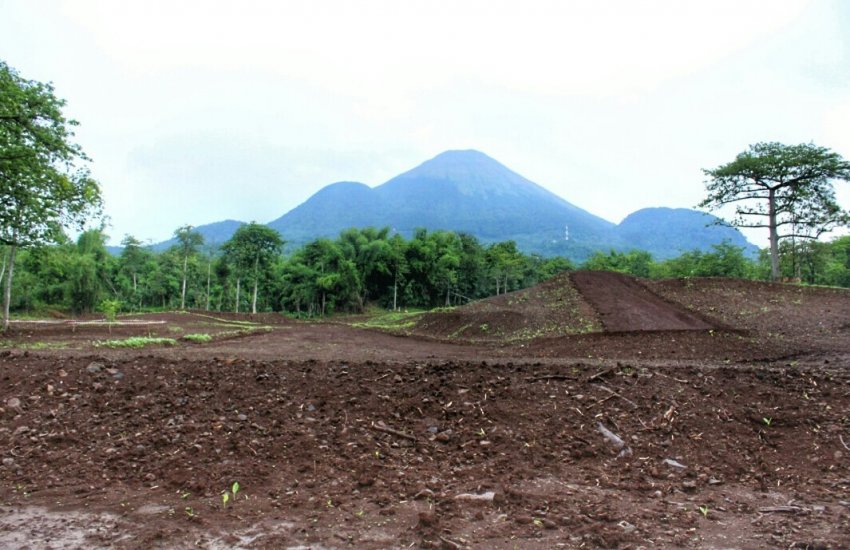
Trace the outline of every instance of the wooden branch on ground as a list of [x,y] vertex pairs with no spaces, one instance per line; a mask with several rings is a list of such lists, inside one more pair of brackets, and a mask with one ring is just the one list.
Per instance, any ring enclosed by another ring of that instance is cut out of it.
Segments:
[[370,428],[376,431],[393,435],[416,442],[416,437],[401,431],[388,427],[384,423],[379,421],[378,423],[371,423]]
[[621,399],[631,405],[635,410],[640,407],[633,401],[625,397],[621,394],[603,385],[599,385],[600,388]]
[[793,514],[808,513],[809,511],[808,509],[797,506],[777,506],[775,507],[768,507],[760,508],[758,512],[765,513],[789,513]]
[[844,447],[846,449],[849,451],[850,451],[850,446],[847,445],[844,441],[841,435],[839,433],[839,439],[841,443]]
[[589,377],[587,380],[588,383],[600,379],[605,376],[611,373],[619,367],[615,366],[599,372]]
[[555,374],[549,374],[533,377],[528,377],[524,380],[531,382],[547,380],[564,380],[577,381],[579,378],[567,375]]

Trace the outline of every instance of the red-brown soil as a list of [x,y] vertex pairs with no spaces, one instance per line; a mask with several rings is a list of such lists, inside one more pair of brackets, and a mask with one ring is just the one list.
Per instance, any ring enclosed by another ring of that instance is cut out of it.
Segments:
[[[616,281],[601,275],[575,275],[442,314],[424,316],[410,334],[390,334],[333,323],[296,322],[276,315],[164,314],[142,318],[165,323],[135,326],[16,324],[0,357],[0,503],[0,548],[60,548],[846,548],[850,539],[850,292],[726,280]],[[132,335],[177,337],[176,346],[135,349],[94,348],[92,343]],[[608,333],[618,313],[587,287],[606,280],[621,309],[633,309],[622,332]],[[651,325],[670,311],[715,327]],[[214,341],[200,344],[178,339],[182,334],[212,333]],[[224,505],[220,494],[236,482],[241,490]],[[618,444],[600,426],[623,440]]]

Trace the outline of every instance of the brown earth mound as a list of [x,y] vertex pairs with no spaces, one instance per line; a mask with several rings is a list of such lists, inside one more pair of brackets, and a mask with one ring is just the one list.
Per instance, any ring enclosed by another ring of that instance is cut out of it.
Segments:
[[429,313],[422,316],[412,331],[413,334],[447,340],[509,343],[531,340],[535,338],[559,336],[597,331],[601,328],[593,309],[575,288],[568,274],[564,273],[534,287],[478,301],[452,310]]
[[598,314],[604,329],[608,332],[700,330],[720,328],[706,319],[677,305],[663,299],[640,283],[637,279],[620,273],[593,271],[579,271],[571,274],[571,281],[582,297],[592,305]]

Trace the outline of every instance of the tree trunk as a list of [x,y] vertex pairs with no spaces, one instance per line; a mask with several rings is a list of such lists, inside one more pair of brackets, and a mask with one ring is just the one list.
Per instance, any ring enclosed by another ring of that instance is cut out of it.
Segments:
[[238,313],[239,311],[240,289],[240,282],[241,282],[240,278],[237,278],[236,285],[236,291],[235,308],[235,312]]
[[5,276],[5,284],[3,306],[3,332],[7,331],[9,327],[9,321],[11,297],[11,292],[14,268],[14,264],[16,255],[16,245],[10,245],[10,254],[8,264],[8,272]]
[[397,305],[397,298],[398,276],[398,271],[396,270],[394,279],[393,290],[393,311],[397,311],[398,310]]
[[182,280],[181,303],[181,310],[185,309],[185,303],[186,289],[187,281],[186,283],[187,275],[188,255],[184,257],[183,276]]
[[259,279],[258,267],[259,257],[255,258],[254,275],[254,283],[252,303],[252,315],[257,313],[256,309],[258,290],[258,277]]
[[445,306],[448,307],[450,306],[450,291],[451,287],[450,283],[447,283],[447,287],[446,298]]
[[210,311],[210,302],[211,296],[210,298],[211,280],[211,260],[208,264],[208,277],[207,281],[206,304],[206,311]]
[[776,216],[775,193],[775,189],[770,189],[768,198],[769,206],[769,213],[768,211],[769,221],[770,257],[771,261],[771,278],[773,282],[777,282],[780,278],[779,263],[778,233]]

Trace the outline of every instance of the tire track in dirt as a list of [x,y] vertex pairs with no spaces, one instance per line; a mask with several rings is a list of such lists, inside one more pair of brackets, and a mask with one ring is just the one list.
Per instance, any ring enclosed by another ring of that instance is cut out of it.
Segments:
[[670,303],[641,284],[635,278],[619,273],[595,271],[580,271],[570,274],[573,284],[583,297],[595,309],[606,332],[626,332],[641,331],[698,330],[717,329],[721,327],[683,308]]

